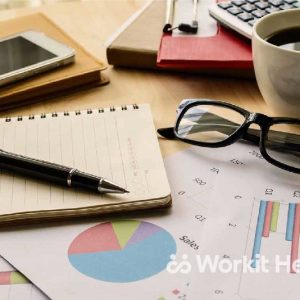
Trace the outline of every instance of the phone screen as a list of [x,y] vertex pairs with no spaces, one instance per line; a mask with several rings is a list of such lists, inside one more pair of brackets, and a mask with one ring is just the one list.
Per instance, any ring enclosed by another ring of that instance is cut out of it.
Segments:
[[33,43],[26,39],[22,37],[16,37],[11,39],[0,42],[0,75],[7,73],[41,62],[58,56]]

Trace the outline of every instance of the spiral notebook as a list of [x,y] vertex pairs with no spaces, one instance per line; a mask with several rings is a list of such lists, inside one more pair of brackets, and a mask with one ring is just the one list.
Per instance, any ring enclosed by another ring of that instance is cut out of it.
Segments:
[[3,171],[0,174],[0,223],[45,219],[74,217],[168,206],[171,201],[170,190],[157,138],[149,105],[143,104],[92,110],[35,115],[21,117],[0,119],[0,149],[73,167],[86,172],[104,177],[127,189],[131,193],[122,195],[108,194],[94,194],[79,190],[62,187],[43,182],[33,180]]

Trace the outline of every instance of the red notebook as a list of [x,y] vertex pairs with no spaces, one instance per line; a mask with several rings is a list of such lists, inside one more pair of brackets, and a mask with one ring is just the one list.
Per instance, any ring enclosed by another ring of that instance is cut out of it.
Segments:
[[253,69],[253,65],[251,47],[250,43],[221,26],[218,26],[217,35],[209,37],[183,36],[184,37],[177,36],[175,37],[170,34],[163,34],[157,58],[157,65],[162,68],[175,69],[187,69],[191,70],[204,69],[233,69],[240,70]]

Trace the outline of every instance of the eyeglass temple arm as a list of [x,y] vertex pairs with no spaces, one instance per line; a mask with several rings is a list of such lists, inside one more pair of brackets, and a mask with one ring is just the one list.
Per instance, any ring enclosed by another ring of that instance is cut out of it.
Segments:
[[[289,147],[299,151],[299,146],[297,141],[299,140],[300,136],[300,135],[286,132],[282,132],[273,130],[269,130],[269,134],[272,134],[272,145],[280,145],[284,144],[285,148]],[[246,132],[244,134],[242,138],[257,145],[259,145],[260,139],[260,129],[258,129],[248,128]],[[223,118],[211,113],[210,114],[212,115],[220,119],[221,119],[224,124],[225,125],[229,125],[237,127],[240,125],[236,123]],[[225,126],[220,128],[221,132],[227,134],[225,133],[231,134],[231,130],[229,133],[228,126]],[[282,139],[282,138],[284,137],[284,143]],[[227,133],[226,131],[227,128]]]
[[158,134],[165,138],[170,139],[176,139],[176,137],[174,131],[174,127],[168,127],[164,128],[161,128],[157,129]]
[[[297,142],[300,138],[300,135],[288,133],[285,133],[271,130],[268,132],[272,134],[272,140],[268,140],[268,148],[275,150],[282,149],[290,150],[299,152],[299,143]],[[255,136],[255,132],[259,134],[259,130],[250,128],[248,128],[247,132],[244,134],[243,139],[251,142],[257,145],[259,144],[260,137],[256,135]],[[284,140],[282,139],[284,136]],[[280,139],[278,140],[275,139]]]

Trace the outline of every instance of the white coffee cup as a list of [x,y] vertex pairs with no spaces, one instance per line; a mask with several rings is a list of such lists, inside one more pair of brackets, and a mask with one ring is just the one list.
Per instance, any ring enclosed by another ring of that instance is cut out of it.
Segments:
[[255,73],[258,85],[263,97],[267,103],[278,116],[300,117],[300,51],[285,49],[267,42],[266,38],[280,31],[294,27],[300,27],[300,9],[291,9],[270,14],[257,21],[253,29],[252,42],[253,57]]

